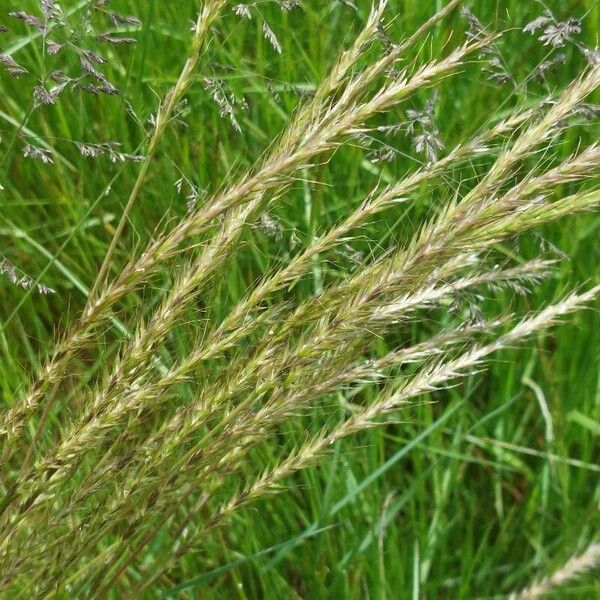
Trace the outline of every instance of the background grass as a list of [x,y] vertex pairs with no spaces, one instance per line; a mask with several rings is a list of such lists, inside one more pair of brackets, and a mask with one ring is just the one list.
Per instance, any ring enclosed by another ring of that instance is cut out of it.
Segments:
[[[455,598],[500,597],[561,563],[600,532],[600,316],[588,310],[526,348],[499,354],[488,372],[472,377],[452,390],[428,396],[416,409],[400,414],[401,421],[338,443],[318,466],[296,476],[285,493],[241,512],[232,523],[182,562],[178,578],[170,583],[197,597],[284,598]],[[125,98],[142,124],[156,109],[157,100],[175,80],[187,50],[188,24],[198,7],[194,0],[171,2],[113,0],[114,9],[143,19],[136,47],[109,49],[111,80],[120,82],[123,97],[105,98],[70,96],[32,116],[25,132],[52,146],[60,158],[49,168],[22,157],[15,127],[28,113],[31,85],[0,75],[0,184],[0,246],[2,255],[58,292],[42,298],[0,280],[0,402],[10,406],[52,345],[52,340],[81,310],[137,172],[136,165],[81,158],[73,143],[116,140],[132,153],[144,141],[144,128],[126,111]],[[239,115],[242,133],[236,133],[199,82],[189,91],[181,123],[166,136],[115,262],[115,270],[160,227],[186,213],[186,200],[174,184],[183,175],[203,190],[213,191],[257,160],[285,123],[303,90],[312,90],[342,45],[354,37],[370,5],[361,1],[358,13],[338,2],[305,1],[305,10],[284,14],[271,5],[261,10],[284,48],[280,57],[263,38],[260,25],[227,15],[200,66],[200,74],[222,79],[237,96],[246,98],[249,108]],[[189,322],[221,318],[264,271],[284,263],[297,237],[304,244],[361,200],[378,179],[394,180],[420,160],[402,137],[393,139],[399,157],[392,163],[372,163],[360,148],[344,148],[325,165],[306,172],[271,214],[283,225],[282,236],[270,237],[263,228],[249,229],[242,249],[208,292],[216,314],[190,311]],[[564,85],[584,67],[584,59],[571,48],[566,61],[546,83],[499,87],[488,82],[476,63],[441,86],[436,122],[448,147],[466,138],[518,100],[540,97]],[[539,305],[578,283],[600,281],[599,216],[588,214],[545,229],[542,236],[571,257],[529,302]],[[524,82],[547,49],[518,30],[543,10],[537,2],[503,0],[472,3],[480,19],[498,29],[510,29],[500,48],[517,82]],[[361,252],[405,238],[440,203],[439,189],[423,190],[410,206],[392,210],[362,231]],[[165,271],[156,288],[125,300],[106,339],[108,353],[134,322],[130,315],[149,314],[173,274]],[[391,0],[392,38],[413,30],[443,2]],[[600,11],[592,0],[554,0],[547,3],[561,17],[586,15],[582,37],[591,47],[596,45]],[[299,299],[353,265],[342,255],[337,262],[315,262],[312,275],[289,293]],[[443,23],[418,51],[432,56],[461,35],[465,25],[457,15]],[[24,44],[16,55],[21,63],[42,66],[40,46],[17,26],[3,45]],[[341,418],[352,401],[341,394],[302,426],[316,429],[323,420]],[[600,598],[600,583],[590,575],[556,597]],[[169,363],[190,346],[189,331],[174,331],[160,359]],[[514,296],[498,292],[485,300],[492,313],[513,311]],[[460,191],[460,180],[478,175],[484,166],[474,164],[445,185],[444,198]],[[102,356],[84,356],[80,373],[102,368]],[[416,341],[427,332],[427,322],[396,334]],[[272,458],[267,444],[252,459],[266,465]],[[0,11],[2,23],[7,12],[29,4],[9,0]],[[291,428],[277,443],[293,446],[296,432]],[[560,147],[565,156],[576,148],[575,137]],[[85,379],[75,375],[70,383],[74,395]],[[533,235],[525,241],[534,253],[541,241]],[[598,136],[597,126],[583,129],[589,141]],[[540,402],[550,407],[551,423],[543,419]],[[419,108],[427,96],[408,104]]]

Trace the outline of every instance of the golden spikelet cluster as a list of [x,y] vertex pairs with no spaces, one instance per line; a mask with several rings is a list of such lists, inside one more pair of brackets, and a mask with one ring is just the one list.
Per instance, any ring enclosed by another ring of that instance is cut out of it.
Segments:
[[[206,0],[194,26],[192,47],[177,81],[161,103],[137,178],[82,316],[57,341],[54,350],[29,387],[2,416],[0,426],[2,497],[0,504],[0,594],[13,597],[35,571],[35,598],[61,595],[105,597],[135,563],[144,574],[132,597],[177,570],[178,561],[241,507],[280,488],[286,477],[312,464],[338,440],[379,425],[384,417],[413,404],[423,394],[438,390],[481,368],[490,354],[515,345],[594,301],[600,287],[570,293],[539,311],[524,315],[500,315],[491,320],[466,318],[456,326],[442,327],[424,341],[394,348],[382,357],[373,351],[373,342],[401,324],[416,322],[433,309],[462,302],[467,295],[498,289],[524,294],[552,272],[553,261],[543,257],[492,266],[496,245],[569,215],[598,207],[600,190],[590,183],[600,166],[600,148],[593,144],[564,159],[525,169],[524,164],[542,148],[550,156],[577,110],[600,84],[600,67],[592,65],[555,98],[514,112],[394,182],[374,187],[361,204],[290,257],[286,265],[265,275],[219,323],[209,325],[188,354],[159,369],[156,359],[167,335],[177,327],[200,294],[221,273],[247,230],[269,211],[301,173],[342,146],[370,131],[373,119],[458,72],[465,63],[487,54],[497,38],[480,32],[439,59],[421,64],[404,63],[404,56],[461,3],[453,0],[401,44],[390,43],[374,57],[388,2],[379,0],[353,44],[341,53],[312,96],[301,105],[259,164],[200,204],[162,235],[156,237],[123,268],[115,270],[113,259],[130,214],[142,194],[160,143],[178,104],[192,82],[213,27],[229,4],[223,0]],[[411,237],[368,259],[352,272],[298,303],[279,300],[280,295],[309,273],[315,258],[352,242],[352,233],[388,209],[408,202],[414,191],[440,180],[458,166],[483,155],[491,159],[491,168],[463,194],[438,207]],[[83,349],[99,344],[102,330],[123,298],[149,284],[157,270],[176,261],[183,265],[151,315],[137,326],[98,379],[85,386],[80,402],[59,417],[61,430],[49,440],[43,434],[46,417],[62,399],[65,382]],[[375,383],[381,387],[375,401],[357,405],[346,419],[305,437],[304,441],[262,472],[248,473],[248,458],[274,432],[310,411],[316,402],[337,391]],[[144,551],[158,534],[169,542],[150,558]],[[518,598],[538,598],[544,581]],[[578,562],[550,581],[568,579]],[[209,361],[217,361],[216,374],[202,370]],[[251,12],[237,8],[245,19]]]

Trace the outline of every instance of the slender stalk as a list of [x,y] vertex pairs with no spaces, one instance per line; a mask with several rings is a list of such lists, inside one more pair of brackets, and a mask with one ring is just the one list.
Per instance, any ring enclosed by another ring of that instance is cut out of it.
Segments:
[[206,38],[214,22],[219,16],[228,0],[207,0],[199,12],[195,26],[191,51],[174,86],[168,93],[157,114],[146,154],[136,181],[117,225],[109,246],[88,297],[87,309],[97,300],[99,288],[103,285],[114,254],[132,209],[138,198],[144,184],[148,170],[153,161],[160,141],[178,103],[187,90],[193,78],[194,73],[203,51]]

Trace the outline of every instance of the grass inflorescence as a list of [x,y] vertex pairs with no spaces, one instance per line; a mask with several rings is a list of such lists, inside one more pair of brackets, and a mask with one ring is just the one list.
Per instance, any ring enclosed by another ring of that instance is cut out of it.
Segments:
[[[599,200],[600,147],[594,140],[600,70],[599,52],[585,37],[586,24],[596,22],[595,8],[576,16],[558,14],[540,4],[494,28],[460,0],[423,12],[412,29],[400,17],[411,1],[377,0],[372,4],[284,0],[231,3],[224,0],[185,1],[185,11],[118,0],[33,1],[0,14],[5,93],[0,180],[4,209],[2,234],[11,240],[0,258],[0,275],[10,301],[3,303],[0,444],[0,596],[5,597],[159,597],[203,588],[208,597],[249,585],[248,597],[371,597],[472,597],[485,593],[533,599],[580,580],[597,565],[597,492],[586,494],[599,470],[593,459],[598,416],[563,398],[553,370],[552,329],[574,318],[588,319],[600,290],[592,267],[567,283],[568,255],[583,252],[594,266],[592,246]],[[264,542],[254,521],[263,517],[291,537],[252,574],[230,552]],[[302,540],[327,535],[330,574],[282,563]],[[320,65],[300,31],[325,41],[323,15],[354,26],[351,37],[329,36],[337,54]],[[412,449],[420,458],[389,484],[384,499],[360,494]],[[320,527],[351,503],[360,522],[350,539]],[[591,397],[579,364],[563,370],[571,394]],[[451,505],[475,515],[448,552],[454,526]],[[539,62],[523,66],[511,53],[511,44],[529,45]],[[583,222],[572,241],[558,249],[555,231]],[[587,431],[573,459],[567,421]],[[529,555],[506,550],[523,541],[518,528],[531,526]],[[331,504],[341,463],[347,475],[343,499]],[[347,569],[374,548],[355,579]],[[487,508],[479,506],[480,485],[490,489]],[[266,582],[262,570],[278,570],[277,582]],[[586,530],[564,520],[573,511]],[[557,559],[556,545],[576,539]],[[356,456],[340,457],[354,443]]]

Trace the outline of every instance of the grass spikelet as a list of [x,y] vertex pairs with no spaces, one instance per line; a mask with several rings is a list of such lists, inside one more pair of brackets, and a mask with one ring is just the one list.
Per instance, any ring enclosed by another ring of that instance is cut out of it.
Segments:
[[592,543],[579,555],[573,556],[561,567],[550,576],[534,584],[530,587],[518,593],[510,595],[511,599],[518,600],[534,600],[545,597],[555,589],[581,576],[597,567],[600,560],[600,545],[596,543]]

